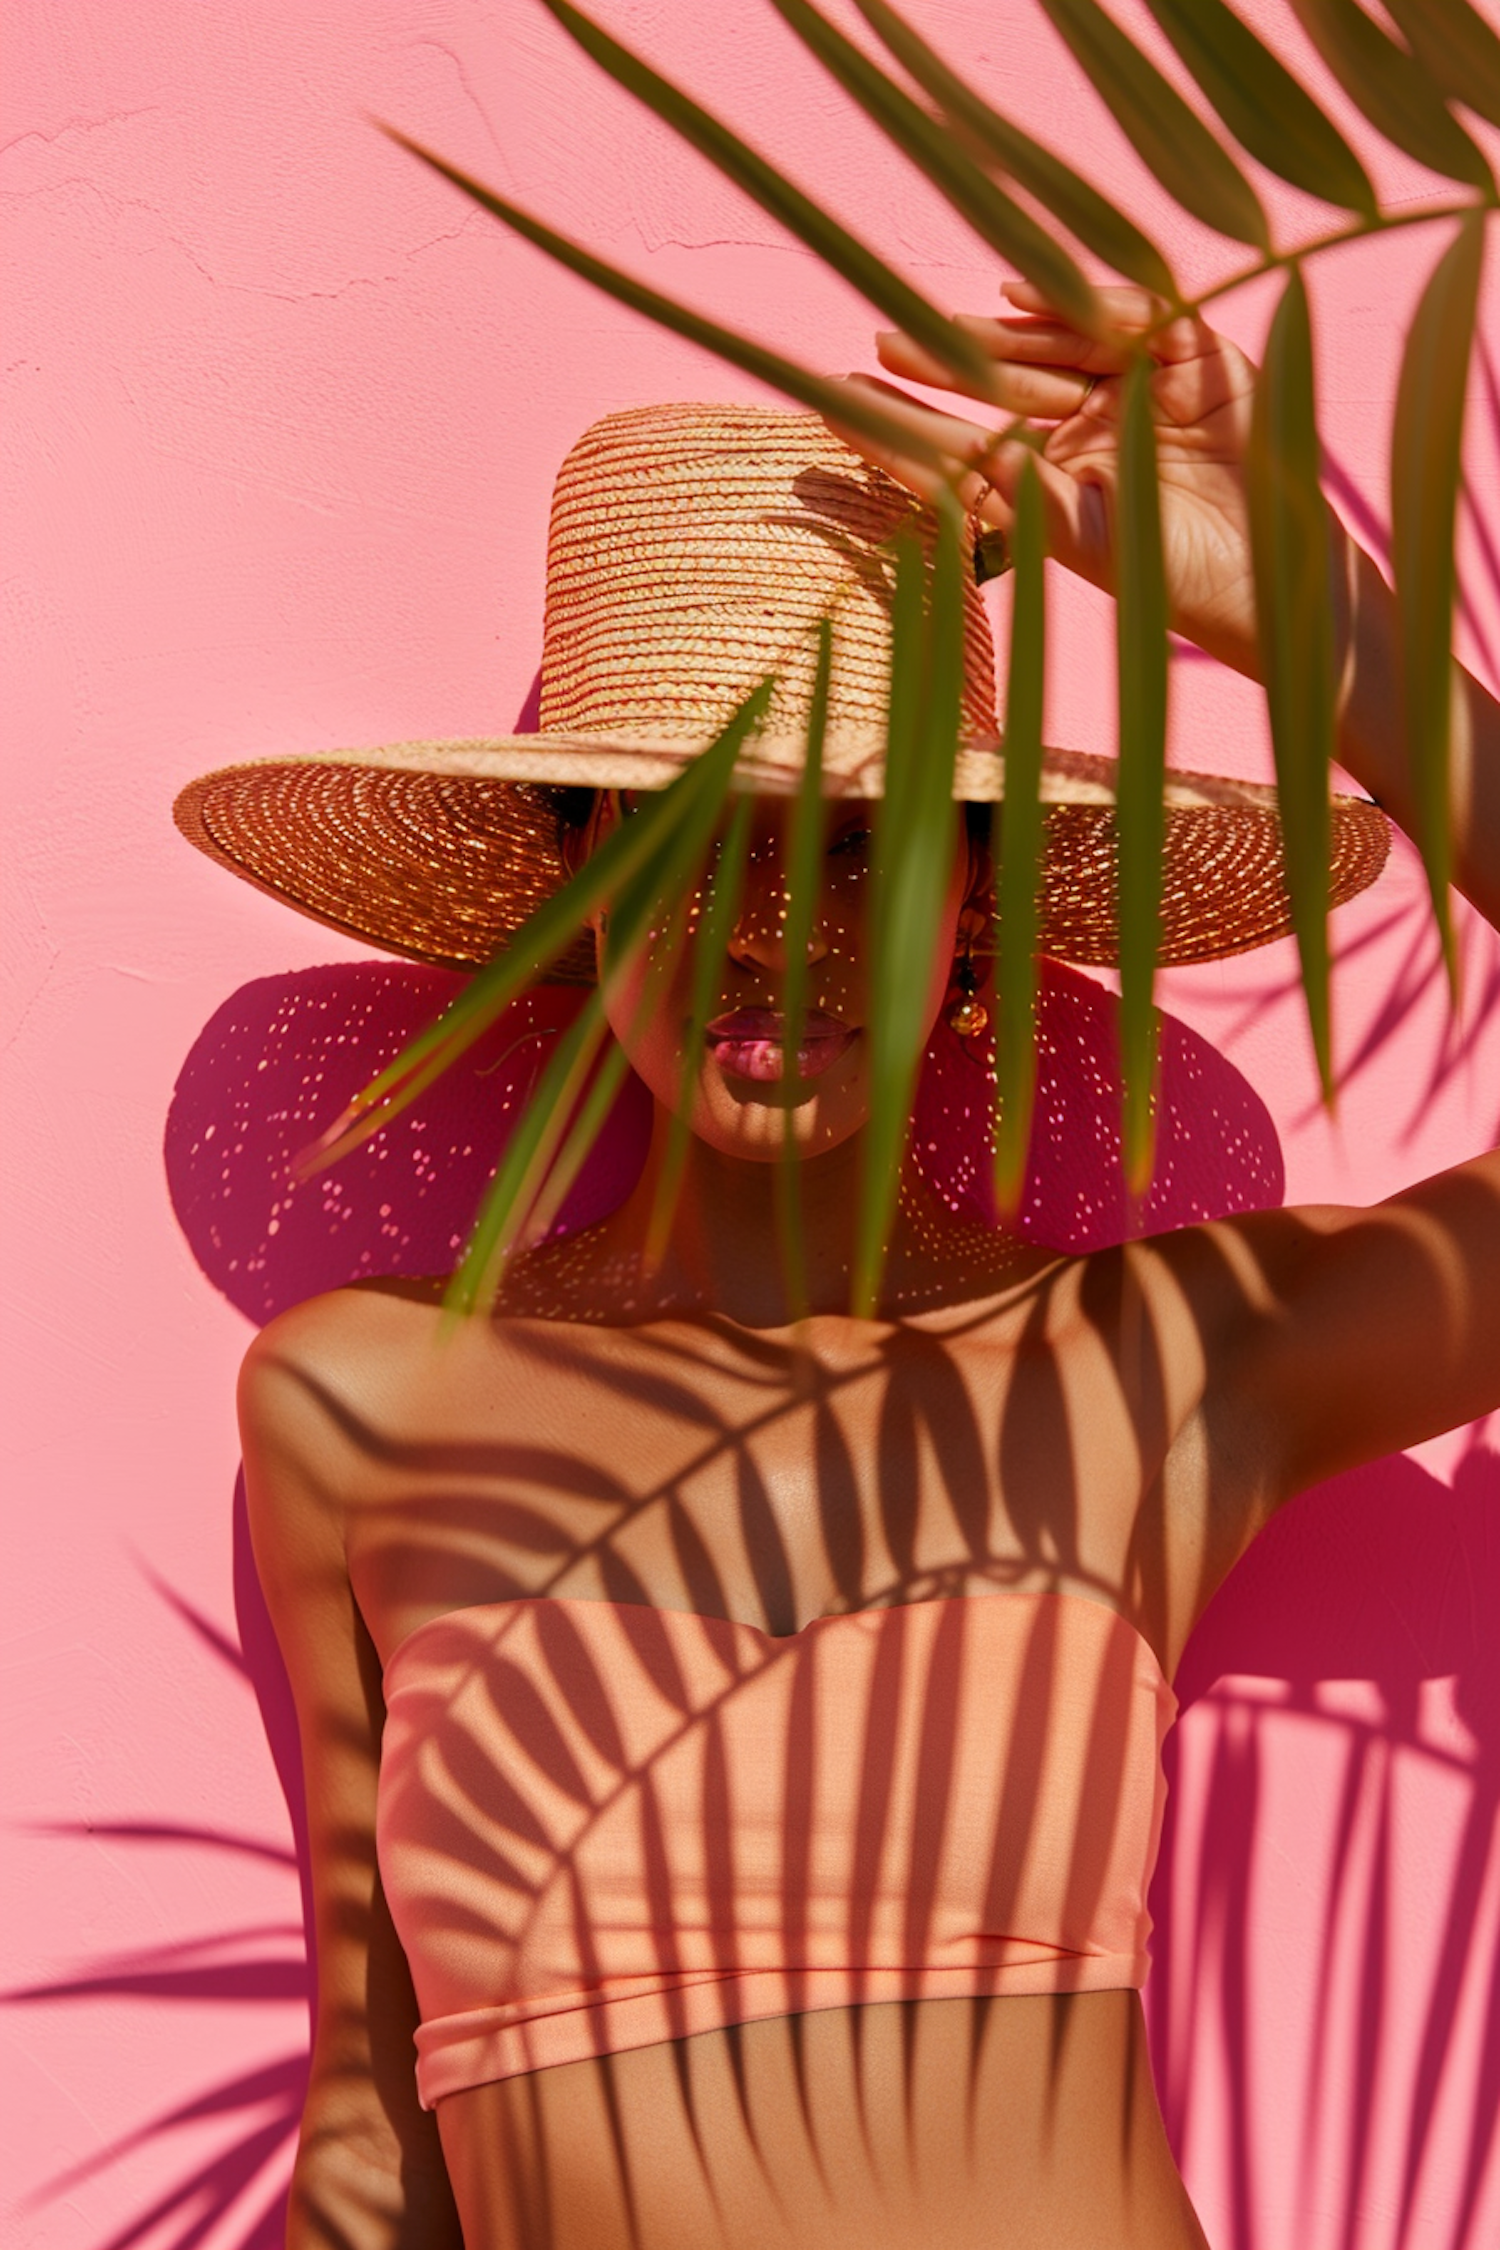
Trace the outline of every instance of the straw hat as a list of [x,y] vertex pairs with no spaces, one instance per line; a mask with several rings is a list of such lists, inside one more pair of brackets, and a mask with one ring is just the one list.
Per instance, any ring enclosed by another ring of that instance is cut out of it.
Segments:
[[[467,970],[489,959],[564,878],[551,786],[663,788],[706,746],[753,684],[774,670],[780,682],[765,726],[740,759],[737,784],[763,793],[791,793],[800,766],[818,619],[833,615],[834,661],[825,764],[829,795],[876,796],[882,792],[890,637],[891,535],[906,522],[930,538],[932,520],[903,487],[862,461],[812,415],[762,407],[684,404],[616,412],[594,425],[566,457],[557,479],[549,535],[539,731],[532,734],[330,751],[236,765],[194,780],[177,799],[174,818],[190,841],[237,875],[322,922],[411,959]],[[1221,778],[1175,771],[1168,778],[1162,962],[1179,963],[1232,954],[1284,936],[1290,928],[1274,790]],[[1042,783],[1047,815],[1041,950],[1074,963],[1103,964],[1115,959],[1114,761],[1086,753],[1049,750]],[[995,714],[993,648],[977,585],[967,586],[962,731],[953,795],[972,802],[1004,799],[1004,761]],[[1362,800],[1333,799],[1332,902],[1351,899],[1379,874],[1389,842],[1384,815]],[[593,981],[592,940],[582,939],[551,973],[561,980]]]

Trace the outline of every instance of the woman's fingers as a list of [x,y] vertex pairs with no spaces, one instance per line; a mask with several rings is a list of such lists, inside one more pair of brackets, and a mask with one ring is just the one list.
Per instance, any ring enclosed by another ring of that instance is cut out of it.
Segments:
[[[853,375],[843,379],[846,385],[876,394],[885,413],[911,430],[913,436],[938,447],[958,467],[981,455],[995,434],[983,426],[921,404],[896,387],[869,376]],[[834,411],[824,416],[833,429],[852,449],[929,501],[952,486],[952,479],[925,460],[918,460],[840,423]],[[967,504],[971,495],[960,490],[960,497]]]
[[935,446],[956,464],[970,464],[984,458],[996,444],[996,433],[991,426],[922,403],[894,385],[864,374],[854,374],[844,379],[848,386],[874,393],[883,409],[924,443]]
[[[1121,284],[1098,287],[1093,291],[1096,307],[1117,327],[1139,331],[1168,311],[1166,302],[1145,289],[1135,285]],[[1037,285],[1019,278],[1011,278],[1000,282],[1001,295],[1021,310],[1058,317],[1056,309]]]
[[[882,365],[891,373],[933,388],[945,388],[1008,412],[1045,421],[1061,420],[1076,412],[1092,386],[1089,372],[1064,365],[1037,365],[1007,358],[1003,350],[997,352],[994,379],[982,390],[954,378],[935,357],[897,330],[877,335],[877,353]],[[980,323],[964,323],[977,331]],[[989,345],[987,335],[978,339]]]
[[[1113,539],[1122,389],[1116,376],[1145,348],[1151,356],[1149,396],[1157,435],[1164,543],[1174,627],[1241,670],[1254,669],[1254,638],[1242,464],[1254,402],[1255,369],[1239,350],[1194,315],[1176,314],[1144,290],[1122,286],[1099,291],[1106,333],[1085,336],[1030,284],[1012,281],[1004,290],[1012,311],[993,317],[959,316],[995,364],[995,379],[983,395],[971,390],[980,419],[931,407],[874,377],[849,377],[876,394],[887,413],[930,453],[922,463],[904,455],[900,435],[885,449],[841,429],[854,449],[929,502],[948,489],[984,526],[1010,532],[1021,471],[1030,460],[1041,483],[1049,556],[1093,584],[1114,590]],[[959,390],[936,361],[904,335],[887,333],[879,341],[880,360],[893,374],[952,393]],[[1033,424],[1027,444],[994,427],[996,405],[1019,426]],[[932,449],[948,464],[933,466]]]
[[1017,441],[1001,439],[981,424],[925,406],[890,385],[869,377],[855,376],[846,379],[878,393],[886,410],[950,457],[956,473],[950,480],[930,466],[841,426],[831,417],[832,426],[857,453],[930,502],[945,488],[956,489],[961,504],[987,526],[1003,530],[1012,528],[1015,498],[1025,458],[1030,454],[1040,479],[1046,515],[1048,550],[1060,563],[1099,584],[1107,583],[1109,566],[1108,510],[1102,480],[1071,474]]
[[[1129,362],[1134,344],[1121,337],[1099,339],[1085,336],[1064,321],[1039,318],[959,314],[955,324],[972,336],[999,365],[1048,367],[1091,375],[1121,371]],[[911,353],[921,349],[896,330],[879,333],[876,341],[883,362],[889,345]]]
[[1010,528],[1020,481],[1028,455],[1038,477],[1044,505],[1047,553],[1064,567],[1102,587],[1110,582],[1109,510],[1103,485],[1091,479],[1075,476],[1015,440],[997,446],[979,471],[992,486],[992,497],[980,508],[981,520],[995,520],[1001,529]]
[[[1146,335],[1146,346],[1152,357],[1165,364],[1175,364],[1214,353],[1225,347],[1223,341],[1198,314],[1183,314],[1168,321],[1169,305],[1154,294],[1133,284],[1097,288],[1095,298],[1109,325],[1097,348],[1113,356],[1116,367],[1124,365],[1134,340]],[[1080,352],[1086,352],[1093,340],[1071,327],[1033,284],[1016,279],[1002,284],[1002,295],[1020,311],[1037,316],[1050,328],[1076,336]]]

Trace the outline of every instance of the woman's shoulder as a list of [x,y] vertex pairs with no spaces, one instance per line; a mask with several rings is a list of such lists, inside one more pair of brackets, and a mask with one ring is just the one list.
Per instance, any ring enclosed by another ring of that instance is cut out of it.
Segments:
[[450,1326],[443,1315],[443,1279],[386,1278],[377,1283],[355,1283],[313,1296],[282,1310],[255,1336],[242,1362],[238,1388],[239,1419],[247,1457],[272,1455],[286,1465],[331,1474],[340,1456],[368,1453],[370,1435],[390,1420],[438,1339]]
[[253,1370],[273,1365],[327,1373],[344,1366],[357,1370],[369,1349],[391,1349],[425,1335],[441,1321],[444,1278],[387,1276],[337,1287],[285,1307],[260,1329],[246,1353],[245,1365]]

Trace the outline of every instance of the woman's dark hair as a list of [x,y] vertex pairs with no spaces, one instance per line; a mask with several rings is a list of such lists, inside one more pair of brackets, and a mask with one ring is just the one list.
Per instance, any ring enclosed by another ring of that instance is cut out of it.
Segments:
[[534,793],[547,804],[553,815],[559,851],[566,856],[570,844],[588,827],[598,796],[597,790],[583,785],[540,785]]
[[[598,793],[595,789],[580,785],[536,784],[531,792],[552,812],[559,855],[570,868],[577,842],[587,828],[593,813]],[[966,831],[971,841],[984,845],[989,842],[992,808],[989,804],[966,801],[963,807]]]

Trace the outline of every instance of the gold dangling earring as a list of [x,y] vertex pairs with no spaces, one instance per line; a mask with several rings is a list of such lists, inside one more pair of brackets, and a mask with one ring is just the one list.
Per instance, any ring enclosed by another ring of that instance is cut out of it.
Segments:
[[960,1038],[969,1038],[977,1035],[985,1029],[989,1021],[988,1012],[977,998],[978,980],[973,963],[971,945],[966,945],[963,954],[955,960],[954,976],[959,996],[947,1013],[947,1023]]

